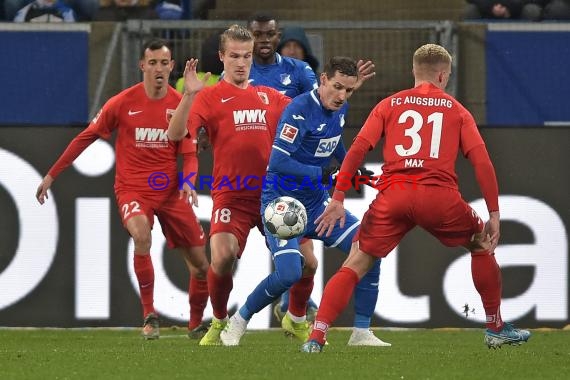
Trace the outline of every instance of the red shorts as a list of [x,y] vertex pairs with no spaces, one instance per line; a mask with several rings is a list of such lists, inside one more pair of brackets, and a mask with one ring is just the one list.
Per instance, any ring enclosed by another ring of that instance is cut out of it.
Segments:
[[238,253],[238,258],[240,258],[246,245],[248,235],[252,228],[257,227],[262,234],[264,234],[263,226],[260,211],[261,204],[259,199],[255,200],[251,199],[238,199],[234,196],[225,196],[214,199],[211,219],[210,236],[220,232],[225,232],[233,234],[237,238],[240,249]]
[[468,245],[473,235],[482,231],[484,224],[481,219],[476,213],[462,198],[458,190],[436,186],[428,186],[418,185],[411,189],[389,188],[379,193],[363,217],[358,237],[360,250],[377,257],[384,257],[397,246],[406,233],[417,225],[423,228],[441,241],[444,245],[452,247]]
[[120,216],[125,227],[129,218],[136,215],[146,215],[152,230],[155,215],[157,216],[169,248],[183,248],[201,246],[205,245],[206,241],[205,234],[190,204],[186,203],[181,199],[179,199],[179,193],[177,189],[167,196],[154,196],[142,195],[136,192],[128,191],[116,192],[116,198],[119,209]]

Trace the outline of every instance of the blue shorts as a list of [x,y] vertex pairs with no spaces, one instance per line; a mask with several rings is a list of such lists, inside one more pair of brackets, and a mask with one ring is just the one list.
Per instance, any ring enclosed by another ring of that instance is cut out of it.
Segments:
[[[319,202],[315,202],[314,198],[310,201],[311,206],[307,207],[308,202],[304,202],[303,199],[298,199],[306,206],[307,216],[307,226],[304,234],[296,238],[288,240],[282,240],[271,235],[268,230],[264,227],[265,231],[266,240],[273,256],[286,253],[298,252],[301,239],[308,238],[323,241],[326,247],[337,247],[344,252],[349,254],[353,239],[360,225],[360,221],[346,209],[346,220],[343,229],[337,224],[329,237],[324,236],[320,237],[315,233],[316,226],[315,221],[324,211],[330,200],[328,193],[322,192]],[[263,203],[261,209],[263,214],[267,203]],[[276,194],[275,198],[280,195]],[[273,199],[269,197],[266,199]]]

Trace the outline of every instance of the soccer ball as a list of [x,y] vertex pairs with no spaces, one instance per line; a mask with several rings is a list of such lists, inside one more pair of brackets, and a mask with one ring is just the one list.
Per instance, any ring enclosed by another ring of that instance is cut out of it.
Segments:
[[286,240],[294,238],[300,235],[304,232],[307,222],[307,215],[306,210],[302,203],[294,198],[286,196],[282,196],[275,199],[267,205],[264,211],[264,223],[268,231],[277,238]]

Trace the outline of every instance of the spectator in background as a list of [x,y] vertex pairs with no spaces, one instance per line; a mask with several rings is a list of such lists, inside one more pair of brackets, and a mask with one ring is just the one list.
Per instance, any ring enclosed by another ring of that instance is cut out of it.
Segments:
[[544,5],[543,20],[570,20],[570,0],[544,0]]
[[309,64],[312,70],[316,73],[318,69],[319,62],[312,52],[311,46],[304,30],[302,27],[287,27],[282,29],[280,41],[277,47],[277,52],[283,56],[295,58],[304,61]]
[[[74,9],[74,21],[91,21],[99,8],[99,0],[23,0],[4,0],[4,11],[6,20],[15,20],[16,14],[24,8],[32,3],[41,4],[45,7],[45,3],[63,3],[68,8]],[[37,4],[34,9],[38,8]],[[61,5],[57,7],[61,9]]]
[[93,20],[100,21],[124,21],[130,19],[152,19],[177,20],[182,18],[183,10],[181,4],[181,0],[167,0],[163,1],[141,0],[101,0],[101,8]]
[[166,20],[178,20],[182,19],[183,13],[182,0],[165,0],[163,1],[159,1],[156,6],[155,9],[159,19]]
[[539,21],[542,16],[542,11],[541,0],[467,0],[467,4],[464,17],[466,20],[481,19],[514,20]]
[[151,5],[149,0],[101,0],[101,7],[93,19],[96,21],[124,21],[130,19],[157,19],[158,15]]
[[13,20],[15,22],[74,22],[78,20],[73,9],[69,7],[61,0],[36,0],[25,6],[17,12]]

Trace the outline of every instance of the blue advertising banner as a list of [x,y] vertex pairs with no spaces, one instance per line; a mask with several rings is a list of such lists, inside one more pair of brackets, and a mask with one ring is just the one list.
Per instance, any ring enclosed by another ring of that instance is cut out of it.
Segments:
[[569,82],[568,63],[570,59],[570,24],[537,24],[491,23],[488,28],[486,36],[486,71],[487,125],[513,125],[522,126],[551,125],[570,125],[570,108],[568,104],[569,93],[568,88]]
[[46,25],[36,26],[28,23],[24,25],[5,24],[0,27],[0,45],[7,56],[0,77],[4,87],[2,105],[0,109],[0,124],[21,125],[57,125],[84,124],[88,119],[88,98],[89,26],[80,24],[70,25]]

